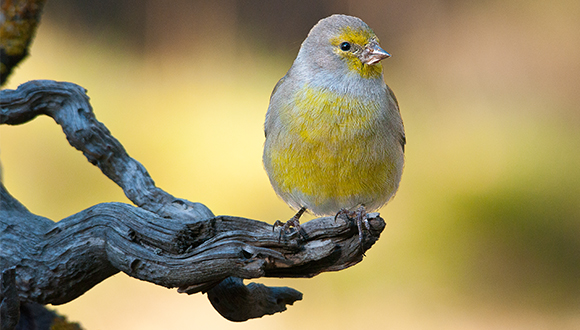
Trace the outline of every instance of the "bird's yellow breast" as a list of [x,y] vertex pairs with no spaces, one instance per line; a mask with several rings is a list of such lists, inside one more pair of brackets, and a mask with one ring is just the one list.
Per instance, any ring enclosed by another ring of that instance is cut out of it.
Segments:
[[265,164],[273,184],[279,195],[288,202],[296,207],[306,206],[316,214],[330,214],[336,212],[341,208],[349,208],[361,204],[372,205],[376,202],[384,203],[393,189],[388,188],[395,169],[387,151],[382,109],[377,101],[363,101],[355,97],[305,85],[294,94],[292,99],[279,114],[280,131],[266,143]]

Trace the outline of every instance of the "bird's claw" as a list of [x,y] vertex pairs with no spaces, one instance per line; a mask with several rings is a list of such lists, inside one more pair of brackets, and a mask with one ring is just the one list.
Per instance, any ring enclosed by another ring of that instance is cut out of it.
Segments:
[[368,214],[364,205],[360,205],[357,209],[353,211],[343,208],[337,212],[334,218],[335,222],[339,216],[344,214],[350,219],[354,219],[356,223],[359,235],[359,245],[364,254],[364,247],[363,242],[364,234],[363,227],[370,231],[370,224],[368,220]]
[[298,232],[299,236],[306,238],[305,234],[300,225],[300,221],[299,220],[302,215],[306,210],[306,208],[301,208],[294,216],[285,223],[277,219],[273,226],[273,230],[274,232],[277,228],[281,228],[278,241],[281,242],[282,233],[287,234],[291,232]]

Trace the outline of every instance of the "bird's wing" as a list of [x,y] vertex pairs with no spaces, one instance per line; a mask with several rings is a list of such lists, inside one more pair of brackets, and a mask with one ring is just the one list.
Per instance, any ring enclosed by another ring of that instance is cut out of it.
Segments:
[[283,82],[286,78],[286,75],[284,76],[278,81],[273,90],[271,94],[270,99],[272,98],[272,97],[275,93],[278,88]]
[[[406,143],[406,138],[404,130],[404,128],[402,120],[401,121],[401,127],[399,139],[403,152],[404,152]],[[400,115],[399,105],[395,95],[394,94],[390,87],[387,84],[387,90],[391,99],[393,100],[394,104],[396,107],[397,111],[399,114],[399,118],[401,118]]]
[[[270,103],[271,105],[273,95],[274,95],[281,84],[285,81],[286,77],[286,75],[285,75],[278,81],[273,90],[270,97]],[[266,124],[264,127],[264,133],[267,138],[268,133],[268,129]],[[268,114],[267,115],[268,117]]]

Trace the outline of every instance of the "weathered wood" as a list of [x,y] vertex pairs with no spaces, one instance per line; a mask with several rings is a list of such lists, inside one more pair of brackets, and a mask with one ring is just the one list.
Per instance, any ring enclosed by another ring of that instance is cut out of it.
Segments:
[[207,218],[214,216],[209,209],[200,203],[193,203],[176,198],[161,189],[157,188],[143,165],[129,156],[122,145],[112,136],[107,128],[100,122],[96,120],[85,89],[72,83],[43,80],[37,80],[24,83],[16,90],[2,90],[0,101],[0,124],[16,125],[25,123],[40,115],[46,115],[52,117],[62,128],[69,143],[84,154],[90,163],[99,167],[104,174],[120,186],[131,201],[138,206],[169,218],[184,217]]
[[262,284],[252,283],[244,285],[242,279],[233,277],[229,277],[207,292],[208,298],[215,309],[224,317],[232,321],[239,322],[269,314],[285,311],[288,304],[292,305],[294,301],[302,299],[302,294],[295,290],[284,287],[268,287]]
[[[51,116],[62,128],[71,145],[83,152],[87,159],[121,187],[137,207],[122,203],[101,203],[56,222],[31,213],[0,185],[0,273],[9,270],[14,272],[13,286],[17,287],[18,301],[45,304],[63,304],[76,298],[103,280],[120,271],[133,277],[186,293],[206,292],[215,308],[227,319],[240,321],[286,310],[286,305],[303,298],[299,292],[290,288],[271,288],[254,284],[244,286],[241,279],[268,277],[312,277],[322,272],[342,270],[361,261],[364,253],[377,239],[386,225],[377,213],[369,214],[370,230],[365,232],[362,250],[358,240],[358,229],[352,220],[342,216],[337,219],[327,217],[311,220],[301,226],[301,232],[280,233],[267,223],[238,217],[216,216],[202,204],[176,198],[157,187],[143,166],[128,155],[122,146],[95,117],[83,88],[70,83],[47,81],[31,81],[14,90],[0,90],[0,124],[23,124],[41,114]],[[18,303],[2,301],[2,308]]]
[[18,292],[16,286],[15,268],[8,268],[2,270],[0,273],[0,328],[1,330],[14,328],[18,322],[20,315],[20,304],[18,298]]

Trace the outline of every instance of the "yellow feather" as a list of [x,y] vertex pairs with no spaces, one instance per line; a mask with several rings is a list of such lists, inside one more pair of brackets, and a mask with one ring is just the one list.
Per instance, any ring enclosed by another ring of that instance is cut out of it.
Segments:
[[[376,134],[377,119],[380,114],[379,104],[375,102],[368,102],[346,95],[341,95],[325,90],[305,85],[295,96],[290,106],[280,112],[280,123],[285,129],[285,136],[280,136],[275,148],[269,150],[271,168],[269,172],[272,180],[276,183],[278,192],[284,195],[290,195],[297,199],[307,199],[311,205],[335,204],[344,207],[354,207],[359,204],[372,204],[395,187],[385,187],[390,184],[388,178],[393,177],[395,166],[390,159],[383,141],[384,137]],[[317,213],[316,206],[313,211]]]
[[[371,29],[353,29],[350,27],[344,27],[339,35],[331,39],[331,44],[336,46],[345,41],[355,44],[361,47],[363,47],[373,40],[379,41]],[[349,70],[360,73],[359,74],[364,78],[370,79],[379,77],[382,72],[382,65],[379,63],[372,65],[363,64],[355,54],[351,52],[341,52],[338,47],[335,47],[335,52],[346,59],[348,64]]]

